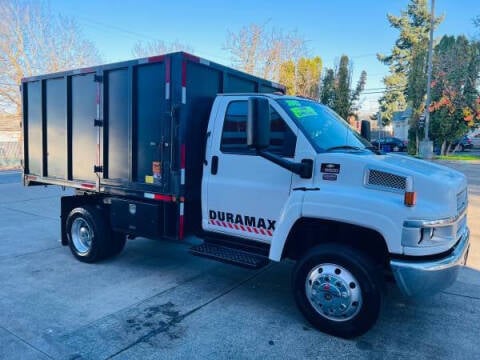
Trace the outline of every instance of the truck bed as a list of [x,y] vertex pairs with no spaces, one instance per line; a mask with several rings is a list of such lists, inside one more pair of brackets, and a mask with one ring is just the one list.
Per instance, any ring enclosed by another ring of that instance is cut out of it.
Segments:
[[[147,201],[173,203],[166,211],[180,214],[175,218],[189,228],[200,209],[200,193],[205,137],[211,106],[217,93],[248,92],[284,92],[283,86],[235,70],[183,52],[179,52],[130,61],[22,79],[24,146],[24,185],[61,185],[93,193],[120,196]],[[185,212],[185,221],[179,216]]]

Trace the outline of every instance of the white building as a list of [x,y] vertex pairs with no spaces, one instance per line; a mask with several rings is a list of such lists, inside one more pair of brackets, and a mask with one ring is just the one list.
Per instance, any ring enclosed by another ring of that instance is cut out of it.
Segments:
[[394,112],[392,121],[393,127],[393,136],[398,138],[402,140],[408,140],[409,122],[412,115],[412,108],[408,108],[404,111]]

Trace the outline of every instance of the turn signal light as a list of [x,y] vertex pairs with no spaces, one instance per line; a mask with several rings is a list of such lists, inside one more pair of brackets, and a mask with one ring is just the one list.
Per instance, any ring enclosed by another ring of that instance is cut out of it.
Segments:
[[404,201],[404,203],[405,205],[410,207],[415,205],[416,203],[416,192],[405,192]]

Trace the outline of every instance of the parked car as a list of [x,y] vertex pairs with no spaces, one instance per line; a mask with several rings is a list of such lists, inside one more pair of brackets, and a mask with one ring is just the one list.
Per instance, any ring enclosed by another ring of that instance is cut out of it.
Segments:
[[480,148],[480,133],[470,138],[473,146],[475,148]]
[[376,148],[377,148],[386,152],[405,152],[407,149],[407,142],[395,137],[386,137],[384,138],[376,139],[371,141],[372,145]]
[[465,135],[460,139],[452,143],[451,149],[453,149],[458,146],[458,150],[462,152],[467,149],[471,149],[473,148],[473,144],[472,141],[469,137]]

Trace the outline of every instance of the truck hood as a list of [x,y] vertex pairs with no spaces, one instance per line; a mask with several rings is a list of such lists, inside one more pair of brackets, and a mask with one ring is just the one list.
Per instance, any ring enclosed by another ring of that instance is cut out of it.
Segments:
[[[407,156],[399,155],[385,155],[381,159],[377,159],[393,172],[397,171],[413,177],[413,190],[417,192],[418,199],[423,203],[422,198],[430,203],[431,208],[433,203],[436,210],[441,210],[445,217],[457,215],[459,211],[466,205],[467,180],[465,175],[457,171],[441,165]],[[433,214],[424,214],[423,217],[430,218]]]
[[[372,170],[376,171],[375,175],[384,176],[386,184],[392,179],[389,174],[407,178],[412,181],[413,189],[417,194],[417,204],[409,210],[408,218],[436,219],[456,216],[466,206],[467,198],[467,181],[465,175],[459,172],[438,164],[417,159],[409,156],[389,154],[385,155],[365,154],[358,154],[343,152],[328,154],[319,154],[318,160],[320,164],[339,164],[338,184],[355,187],[360,186],[365,186],[372,192],[372,196],[381,197],[382,191],[385,195],[389,191],[388,187],[377,186],[371,186],[369,175]],[[399,193],[398,200],[403,203],[403,197],[398,189],[389,190]],[[320,174],[318,182],[325,184]]]

